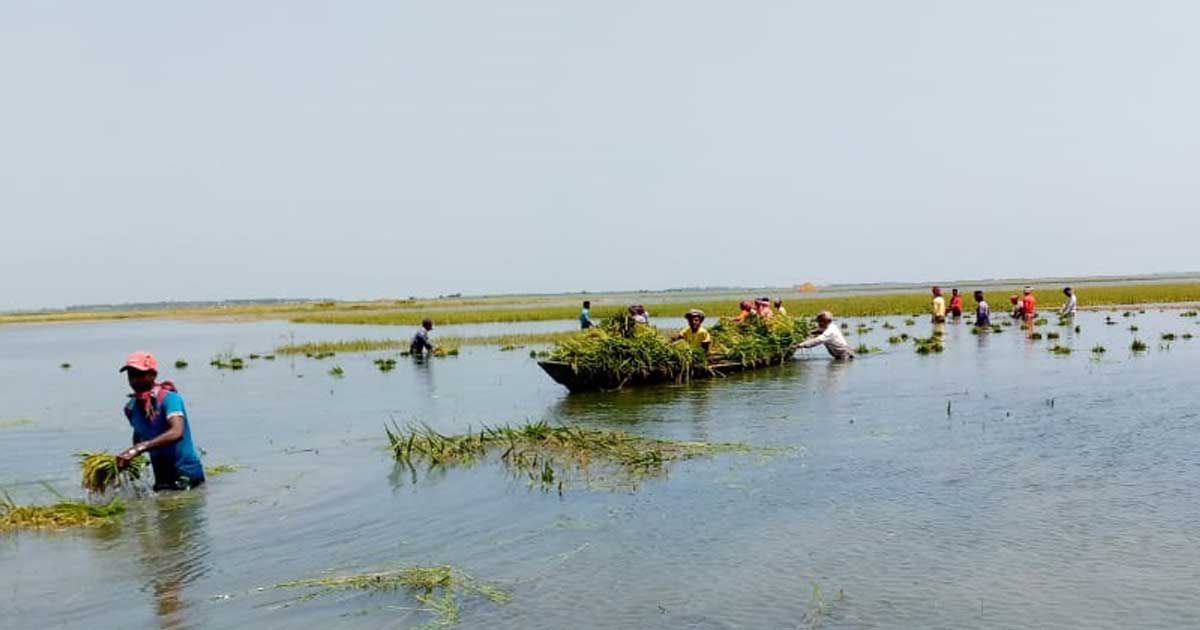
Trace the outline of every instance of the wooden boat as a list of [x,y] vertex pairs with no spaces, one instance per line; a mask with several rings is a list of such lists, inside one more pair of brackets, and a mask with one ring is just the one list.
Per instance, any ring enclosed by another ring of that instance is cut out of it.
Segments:
[[614,375],[608,375],[599,378],[578,373],[571,363],[557,361],[538,361],[539,366],[554,380],[572,392],[597,391],[612,391],[627,386],[635,386],[683,382],[725,376],[729,374],[757,369],[780,364],[792,356],[790,352],[752,363],[744,363],[717,359],[705,365],[694,367],[688,375],[678,375],[666,370],[655,370],[633,374],[621,379]]

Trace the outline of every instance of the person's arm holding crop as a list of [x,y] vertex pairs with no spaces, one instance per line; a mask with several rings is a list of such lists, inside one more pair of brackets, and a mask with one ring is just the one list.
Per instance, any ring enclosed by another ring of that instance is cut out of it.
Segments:
[[828,327],[818,335],[802,342],[796,345],[797,348],[811,348],[823,344],[832,339],[832,330]]
[[184,417],[182,411],[168,412],[166,420],[168,424],[168,429],[159,435],[143,442],[137,442],[135,433],[133,446],[117,455],[117,461],[118,467],[123,468],[134,458],[141,454],[156,448],[174,443],[182,439],[184,428]]

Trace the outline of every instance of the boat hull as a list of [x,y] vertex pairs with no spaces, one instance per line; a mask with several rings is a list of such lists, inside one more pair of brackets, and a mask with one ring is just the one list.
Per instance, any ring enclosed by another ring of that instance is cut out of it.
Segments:
[[780,364],[791,356],[791,352],[752,363],[730,362],[716,362],[693,368],[689,374],[675,374],[665,370],[655,370],[633,374],[622,378],[611,375],[594,376],[579,373],[572,364],[558,361],[538,361],[539,365],[552,379],[572,392],[599,391],[610,391],[633,386],[642,386],[669,383],[681,383],[690,380],[698,380],[725,376],[731,374]]

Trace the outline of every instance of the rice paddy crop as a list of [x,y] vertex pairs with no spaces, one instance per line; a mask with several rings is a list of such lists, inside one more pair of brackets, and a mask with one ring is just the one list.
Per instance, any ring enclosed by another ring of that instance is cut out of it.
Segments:
[[91,493],[102,494],[112,487],[121,487],[130,485],[141,478],[142,473],[148,462],[144,454],[134,458],[123,468],[118,468],[116,455],[105,452],[82,452],[77,454],[82,472],[81,487]]
[[1188,310],[1181,313],[1180,314],[1181,317],[1195,317],[1200,316],[1200,311],[1194,310]]
[[701,349],[680,341],[673,343],[652,327],[634,323],[627,313],[609,318],[601,325],[559,342],[552,351],[549,360],[569,364],[576,373],[596,382],[611,384],[618,388],[633,378],[662,375],[680,382],[689,380],[695,371],[708,369],[709,364],[733,363],[745,366],[758,365],[780,360],[794,351],[795,345],[807,338],[809,328],[806,322],[779,315],[769,319],[752,317],[740,323],[724,318],[710,329],[713,342],[707,354]]
[[60,530],[77,527],[95,527],[109,524],[115,521],[115,518],[124,512],[125,508],[120,498],[114,498],[106,504],[93,504],[64,498],[51,505],[18,505],[5,493],[0,503],[0,532],[11,532],[21,530]]
[[189,364],[185,359],[179,359],[174,362],[174,367],[177,369],[183,369],[187,368]]
[[1172,341],[1176,339],[1176,335],[1173,333],[1161,333],[1161,340],[1166,341]]
[[915,348],[916,353],[924,355],[935,353],[940,353],[945,350],[940,337],[935,334],[927,338],[914,338]]
[[345,374],[344,370],[341,366],[335,365],[328,371],[329,375],[330,375],[336,378],[342,378]]
[[1106,352],[1106,348],[1102,345],[1098,344],[1092,347],[1092,353],[1097,354],[1102,354]]
[[1048,349],[1051,353],[1063,355],[1072,353],[1072,348],[1062,345],[1056,344]]
[[331,351],[319,351],[315,352],[306,352],[305,355],[307,358],[311,358],[317,360],[323,360],[327,358],[330,358],[336,355],[336,353]]
[[1182,333],[1181,338],[1186,340],[1191,339],[1193,338],[1193,334],[1191,333]]
[[1043,326],[1047,324],[1048,320],[1044,318],[1038,318],[1033,321],[1033,325],[1038,326]]
[[396,360],[391,358],[379,358],[374,361],[374,365],[382,372],[388,372],[394,369],[397,364]]
[[231,464],[218,464],[220,465],[206,466],[204,468],[205,477],[208,478],[215,477],[235,472],[241,468],[241,465]]
[[63,370],[69,369],[71,368],[71,364],[65,362],[60,364],[60,368],[65,369]]
[[1127,329],[1131,332],[1137,332],[1139,329],[1139,327],[1135,325],[1132,325]]
[[1049,331],[1045,333],[1045,338],[1049,340],[1055,340],[1060,338],[1060,333],[1053,331]]
[[498,460],[511,470],[528,477],[531,482],[546,489],[557,486],[560,492],[570,472],[581,474],[590,483],[598,472],[602,479],[606,473],[619,485],[633,485],[646,476],[664,473],[668,463],[724,452],[750,450],[746,445],[672,441],[639,436],[619,431],[550,425],[544,421],[512,426],[484,427],[477,431],[449,437],[425,426],[403,430],[397,425],[385,429],[391,450],[396,460],[410,467],[420,463],[432,467],[474,464],[499,451]]
[[1135,338],[1131,344],[1131,350],[1135,352],[1141,352],[1147,350],[1147,344]]
[[[411,340],[393,338],[377,339],[364,339],[299,343],[280,346],[275,351],[280,354],[314,354],[324,352],[335,352],[344,353],[395,350],[408,350]],[[549,344],[581,334],[580,331],[557,331],[555,332],[505,334],[458,337],[443,337],[435,340],[438,345],[464,346],[493,345],[517,347],[527,345]]]
[[1032,340],[1042,340],[1044,335],[1040,332],[1033,332],[1028,336]]
[[227,351],[213,357],[210,361],[210,365],[219,369],[242,370],[245,366],[245,362],[243,358],[234,355],[232,351]]
[[889,336],[887,340],[889,344],[895,345],[902,343],[907,340],[908,336],[905,334],[903,335],[897,335]]
[[512,599],[509,593],[495,585],[479,581],[461,570],[448,565],[431,566],[411,566],[389,571],[333,576],[284,582],[274,585],[278,589],[302,589],[309,591],[298,600],[305,601],[330,593],[352,590],[383,592],[396,591],[405,591],[415,599],[420,606],[419,610],[434,616],[433,626],[442,628],[459,622],[461,604],[465,599],[475,597],[496,604],[508,603]]

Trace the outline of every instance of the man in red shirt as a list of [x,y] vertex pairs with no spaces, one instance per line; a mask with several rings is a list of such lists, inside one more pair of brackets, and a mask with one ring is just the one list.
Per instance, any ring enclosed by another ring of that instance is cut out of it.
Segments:
[[1031,321],[1035,316],[1036,304],[1036,298],[1034,297],[1032,287],[1026,286],[1023,291],[1022,305],[1024,318]]

